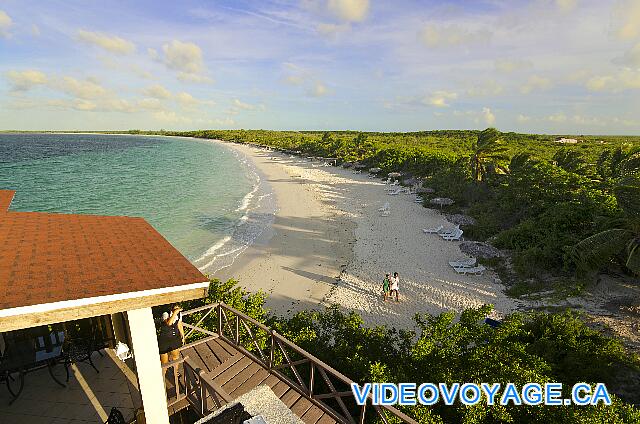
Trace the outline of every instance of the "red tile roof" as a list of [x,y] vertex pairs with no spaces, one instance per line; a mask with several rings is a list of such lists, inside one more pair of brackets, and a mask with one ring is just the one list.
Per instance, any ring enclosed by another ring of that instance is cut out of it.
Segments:
[[15,192],[16,191],[8,190],[0,190],[0,213],[6,212],[8,210],[14,196]]
[[[27,212],[0,212],[0,310],[9,308],[115,294],[119,294],[205,282],[207,278],[182,255],[144,219],[131,217],[80,215]],[[0,203],[8,197],[6,192],[0,191]]]

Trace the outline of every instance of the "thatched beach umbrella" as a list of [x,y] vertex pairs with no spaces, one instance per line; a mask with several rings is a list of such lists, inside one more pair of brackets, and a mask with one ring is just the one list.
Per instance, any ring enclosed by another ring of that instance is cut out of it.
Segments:
[[453,204],[454,202],[454,200],[449,198],[433,198],[435,199],[431,199],[430,202],[432,204],[441,206],[441,208],[444,206],[448,206]]
[[381,168],[377,167],[373,167],[369,169],[369,172],[373,174],[376,174],[380,172],[381,170]]

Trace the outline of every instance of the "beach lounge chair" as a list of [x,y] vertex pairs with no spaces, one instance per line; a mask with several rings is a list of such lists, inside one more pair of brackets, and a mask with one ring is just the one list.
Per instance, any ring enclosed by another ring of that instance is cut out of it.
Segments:
[[385,202],[385,203],[382,207],[378,209],[378,211],[382,212],[386,210],[389,210],[390,206],[389,202]]
[[403,189],[401,188],[397,188],[397,189],[388,193],[390,195],[398,195],[403,192]]
[[392,191],[396,190],[399,183],[397,182],[399,181],[393,181],[392,183],[388,184],[388,187],[385,187],[385,190],[388,191]]
[[386,217],[390,216],[390,210],[388,209],[381,211],[381,215],[382,217]]
[[466,258],[461,260],[453,261],[449,261],[449,265],[453,267],[454,268],[468,268],[473,267],[475,266],[477,262],[476,258]]
[[480,265],[479,266],[473,267],[458,268],[454,268],[457,273],[465,275],[468,274],[478,275],[482,275],[483,273],[486,269],[484,266]]
[[428,229],[423,228],[423,232],[426,234],[434,234],[438,233],[445,228],[441,225],[440,226],[432,228],[428,228]]
[[439,234],[444,240],[449,241],[456,241],[460,240],[463,234],[463,230],[462,230],[458,228],[451,233],[442,234],[442,233]]
[[459,225],[455,225],[454,227],[444,228],[438,231],[437,234],[441,236],[450,235],[454,234],[456,232],[461,229],[460,228]]
[[416,196],[415,200],[414,198],[415,203],[417,203],[421,204],[425,201],[424,200],[421,196]]

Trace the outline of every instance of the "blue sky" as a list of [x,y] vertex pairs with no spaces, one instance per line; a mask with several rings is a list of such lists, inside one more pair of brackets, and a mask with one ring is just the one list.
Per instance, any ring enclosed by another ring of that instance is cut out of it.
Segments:
[[387,131],[496,127],[504,131],[592,134],[640,134],[640,0],[419,1],[333,0],[219,1],[60,1],[0,0],[0,129],[28,129],[85,130],[241,128],[290,129],[349,129]]

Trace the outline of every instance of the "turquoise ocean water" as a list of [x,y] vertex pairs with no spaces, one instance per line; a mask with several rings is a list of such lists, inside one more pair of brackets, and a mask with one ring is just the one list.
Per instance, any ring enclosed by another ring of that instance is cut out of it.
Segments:
[[203,271],[211,273],[230,264],[272,221],[275,208],[270,190],[259,173],[248,160],[232,149],[210,141],[168,137],[67,134],[0,134],[0,188],[17,190],[10,210],[136,216],[144,217],[179,250]]

